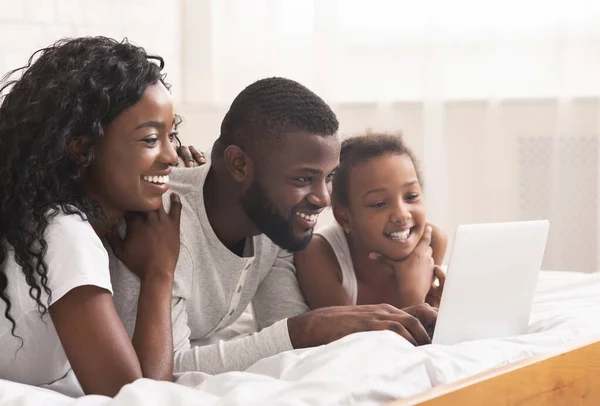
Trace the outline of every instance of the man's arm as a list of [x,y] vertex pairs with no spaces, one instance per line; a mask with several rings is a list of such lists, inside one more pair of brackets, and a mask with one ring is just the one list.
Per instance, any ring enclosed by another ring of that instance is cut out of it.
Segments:
[[295,271],[293,254],[283,250],[280,250],[269,273],[258,287],[257,291],[253,300],[253,304],[256,320],[259,330],[269,326],[278,321],[306,313],[309,309],[301,292]]
[[[190,371],[199,371],[214,374],[230,371],[240,371],[246,369],[261,359],[269,357],[292,348],[287,328],[287,320],[277,322],[280,312],[269,310],[278,304],[269,295],[263,296],[257,294],[260,303],[265,303],[265,305],[259,305],[259,313],[263,316],[259,325],[263,329],[257,333],[228,341],[221,341],[217,343],[203,346],[191,346],[190,339],[190,330],[188,325],[187,304],[185,298],[179,297],[174,298],[172,313],[174,354],[174,371],[178,373]],[[285,280],[291,276],[296,286],[293,264],[284,262],[282,272],[287,277],[281,278],[276,271],[275,276],[269,279],[270,287],[264,291],[269,291],[280,282],[286,284]],[[291,302],[295,311],[306,312],[306,306],[298,290],[295,302]],[[275,266],[280,266],[277,260]]]
[[438,313],[428,305],[419,305],[404,311],[388,305],[342,306],[321,308],[309,312],[300,290],[293,263],[293,255],[281,250],[270,273],[259,286],[253,303],[259,328],[279,320],[287,320],[287,336],[292,348],[304,348],[326,344],[350,334],[363,331],[390,330],[399,334],[415,345],[431,343],[426,327],[434,326]]
[[375,330],[391,330],[401,335],[414,345],[429,343],[430,339],[425,327],[434,326],[437,315],[437,311],[427,305],[421,305],[402,311],[387,305],[347,306],[324,308],[309,312],[296,281],[292,255],[281,251],[269,274],[258,288],[253,303],[258,325],[262,330],[257,333],[229,341],[221,341],[216,344],[198,347],[190,347],[185,301],[174,301],[173,328],[181,332],[174,337],[175,358],[174,365],[174,372],[198,371],[213,374],[246,369],[261,359],[295,348],[302,348],[326,344],[355,332]]
[[189,338],[190,332],[187,322],[186,301],[182,298],[175,298],[173,302],[172,320],[174,331],[174,373],[193,371],[199,371],[211,374],[216,374],[231,371],[243,371],[261,359],[274,355],[292,348],[289,339],[286,320],[279,322],[257,333],[229,341],[220,341],[216,344],[201,346],[191,346]]

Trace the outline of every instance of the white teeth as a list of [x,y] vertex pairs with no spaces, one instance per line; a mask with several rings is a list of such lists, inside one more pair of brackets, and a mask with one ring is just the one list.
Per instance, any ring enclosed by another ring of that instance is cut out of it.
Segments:
[[167,175],[163,176],[143,176],[142,179],[147,182],[161,184],[165,184],[169,183],[169,177],[170,176]]
[[392,239],[397,240],[403,240],[408,238],[410,234],[410,229],[408,229],[406,230],[401,232],[397,232],[389,233],[389,235]]
[[296,215],[299,216],[299,217],[309,221],[316,221],[316,220],[318,217],[318,215],[314,214],[311,215],[299,212],[296,212]]

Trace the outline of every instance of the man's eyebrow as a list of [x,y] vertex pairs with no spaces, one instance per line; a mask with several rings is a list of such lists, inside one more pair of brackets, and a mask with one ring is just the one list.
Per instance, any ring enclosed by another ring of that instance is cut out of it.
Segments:
[[323,174],[323,171],[319,169],[310,167],[305,167],[297,169],[298,172],[308,172],[312,174],[318,175]]
[[[323,174],[324,173],[321,169],[310,167],[304,167],[297,170],[300,172],[308,172],[312,174],[319,175]],[[331,173],[333,173],[335,172],[339,169],[339,165],[329,172]]]
[[138,130],[144,128],[153,128],[161,130],[165,128],[165,124],[163,122],[155,121],[147,121],[138,125],[134,130]]

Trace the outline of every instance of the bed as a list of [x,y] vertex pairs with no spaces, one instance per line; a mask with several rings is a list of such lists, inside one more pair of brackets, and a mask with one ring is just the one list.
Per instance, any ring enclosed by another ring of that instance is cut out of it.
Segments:
[[588,344],[562,350],[548,355],[536,356],[462,380],[452,384],[442,385],[424,393],[407,399],[388,403],[389,406],[417,405],[429,406],[442,405],[480,405],[484,400],[487,405],[600,405],[600,341],[595,341]]
[[480,405],[537,404],[600,405],[600,273],[588,274],[545,271],[540,276],[528,335],[470,342],[448,347],[432,345],[415,348],[399,337],[389,332],[359,333],[322,347],[287,352],[260,361],[244,372],[234,372],[213,376],[200,373],[185,373],[175,383],[159,382],[142,379],[125,387],[114,399],[98,396],[87,396],[76,400],[42,389],[0,380],[0,406],[63,405],[205,405],[323,404],[408,405]]

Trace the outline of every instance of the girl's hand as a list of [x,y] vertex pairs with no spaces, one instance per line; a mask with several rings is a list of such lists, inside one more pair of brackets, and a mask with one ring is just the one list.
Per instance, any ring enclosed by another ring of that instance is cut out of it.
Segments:
[[[438,308],[440,304],[446,277],[445,273],[437,264],[434,268],[434,280],[432,283],[426,298],[426,303],[433,307]],[[435,279],[437,279],[439,283],[436,286]]]
[[432,255],[433,251],[431,247],[432,230],[432,226],[427,226],[421,239],[409,257],[401,261],[396,261],[386,257],[378,253],[370,253],[369,258],[380,261],[392,269],[394,273],[398,287],[399,302],[396,305],[401,308],[424,303],[431,286],[433,278],[434,261]]

